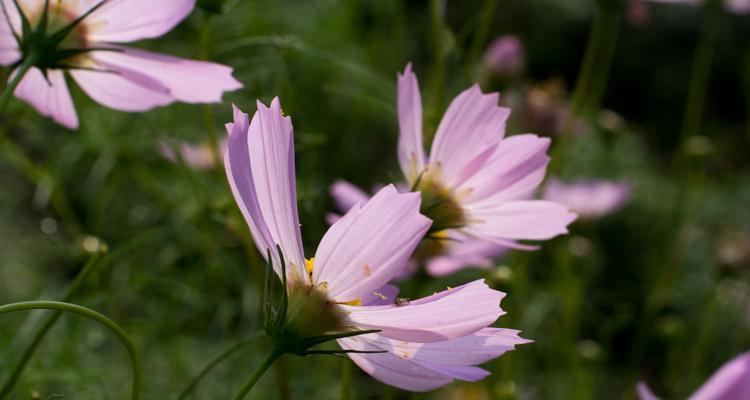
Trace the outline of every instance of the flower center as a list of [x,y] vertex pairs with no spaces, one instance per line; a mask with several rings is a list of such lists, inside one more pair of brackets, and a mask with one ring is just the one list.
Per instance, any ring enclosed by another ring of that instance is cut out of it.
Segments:
[[286,328],[289,334],[299,338],[311,337],[333,332],[339,332],[345,330],[348,320],[345,313],[337,303],[331,301],[323,289],[292,281],[288,288],[289,307]]
[[[53,33],[65,27],[76,20],[77,15],[73,12],[65,7],[63,1],[51,1],[47,10],[47,32]],[[74,28],[58,46],[60,49],[71,48],[84,48],[88,43],[86,39],[87,30],[85,20]],[[44,5],[43,3],[35,9],[24,11],[32,27],[36,27],[42,17]]]
[[463,210],[454,193],[441,182],[439,171],[439,165],[435,166],[427,166],[415,186],[415,190],[420,191],[422,200],[420,211],[421,213],[431,219],[433,223],[428,233],[433,235],[438,232],[448,229],[458,229],[465,225],[465,216]]

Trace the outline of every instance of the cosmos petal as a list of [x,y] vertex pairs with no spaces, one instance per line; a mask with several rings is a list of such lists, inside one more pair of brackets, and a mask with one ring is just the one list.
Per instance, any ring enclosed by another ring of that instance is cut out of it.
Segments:
[[383,336],[394,339],[424,343],[448,340],[474,333],[491,324],[503,313],[499,305],[505,293],[490,289],[481,279],[468,284],[440,292],[430,296],[401,305],[394,304],[385,306],[341,306],[348,313],[352,324],[363,329],[379,329]]
[[407,261],[431,224],[431,221],[419,213],[420,203],[420,195],[416,193],[400,194],[392,184],[383,188],[366,203],[356,205],[345,215],[330,227],[319,244],[315,258],[315,266],[313,270],[313,283],[327,287],[329,297],[341,303],[359,299],[363,295],[381,287],[391,280],[407,265]]
[[78,119],[74,105],[63,72],[58,70],[52,70],[48,71],[46,80],[40,69],[35,68],[31,68],[23,77],[15,91],[14,95],[30,104],[42,115],[50,117],[56,122],[70,129],[76,129],[78,126]]
[[402,75],[398,74],[398,90],[397,107],[400,132],[398,146],[398,158],[401,169],[408,182],[413,183],[424,167],[425,161],[422,134],[422,109],[420,92],[416,76],[412,71],[412,64],[408,63]]

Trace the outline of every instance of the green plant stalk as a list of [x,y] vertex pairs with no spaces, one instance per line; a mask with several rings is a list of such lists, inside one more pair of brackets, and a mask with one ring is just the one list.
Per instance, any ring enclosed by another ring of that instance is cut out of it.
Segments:
[[481,50],[485,45],[490,26],[493,20],[497,3],[497,0],[485,0],[478,17],[477,27],[468,54],[469,76],[473,72],[479,60]]
[[341,389],[340,400],[351,400],[351,384],[353,369],[351,360],[347,358],[348,359],[343,360],[342,370],[341,385]]
[[125,331],[116,323],[104,315],[88,308],[64,302],[46,301],[30,301],[9,304],[0,306],[0,315],[20,311],[35,310],[39,309],[54,310],[58,312],[67,312],[76,314],[96,321],[107,328],[116,335],[119,340],[125,347],[131,359],[132,369],[132,376],[131,399],[138,400],[140,391],[141,379],[141,365],[139,352]]
[[598,110],[611,67],[622,14],[620,9],[615,7],[602,5],[597,1],[597,11],[594,18],[583,60],[571,101],[570,112],[564,131],[566,134],[571,129],[576,119],[581,116],[592,115]]
[[443,106],[445,87],[445,58],[443,44],[444,23],[443,18],[443,0],[430,0],[429,7],[430,12],[431,34],[430,42],[432,57],[432,69],[431,74],[432,92],[430,96],[432,107],[430,107],[430,114],[426,115],[427,119],[427,125],[425,130],[428,144],[431,140],[435,133],[439,116]]
[[16,89],[23,78],[39,59],[39,55],[35,53],[31,53],[19,66],[16,70],[16,74],[4,90],[0,96],[0,115],[4,114],[6,108]]
[[[202,107],[202,114],[206,130],[208,136],[208,140],[214,166],[219,166],[222,159],[219,148],[214,115],[211,105],[207,104]],[[212,15],[208,12],[204,12],[202,16],[202,21],[200,31],[200,51],[199,58],[203,60],[209,60],[211,52]]]
[[[21,357],[12,369],[5,382],[0,390],[0,399],[5,399],[11,392],[25,368],[41,342],[49,331],[59,319],[62,315],[62,311],[57,311],[48,317],[43,323],[34,336],[31,342],[23,352]],[[91,257],[78,274],[73,282],[64,295],[62,302],[68,302],[77,295],[80,289],[94,270],[102,253],[98,252]]]
[[238,392],[233,396],[232,400],[243,400],[257,382],[274,362],[282,355],[284,354],[284,349],[276,345],[274,345],[266,357],[262,362],[243,384]]
[[559,161],[566,145],[571,139],[573,131],[580,117],[594,117],[599,109],[606,87],[610,72],[622,14],[622,8],[611,5],[605,5],[598,1],[596,1],[597,8],[592,24],[582,62],[571,98],[568,114],[551,156],[550,171],[556,171],[560,169]]
[[683,118],[681,133],[681,139],[683,140],[689,136],[699,134],[705,106],[705,99],[710,75],[710,71],[714,52],[714,47],[718,34],[717,30],[718,26],[717,18],[720,12],[720,5],[708,4],[705,11],[706,13],[701,29],[699,40],[693,62],[686,101],[685,110]]
[[604,29],[601,40],[601,48],[598,55],[599,59],[596,66],[591,84],[590,95],[583,109],[584,114],[588,112],[595,117],[600,109],[611,71],[622,17],[622,12],[618,9],[612,9],[604,7],[601,12],[601,17],[603,21]]
[[206,377],[215,367],[236,353],[265,335],[265,332],[260,331],[252,334],[233,345],[212,360],[196,375],[179,395],[177,400],[182,400],[187,399],[189,395],[193,392],[202,379]]

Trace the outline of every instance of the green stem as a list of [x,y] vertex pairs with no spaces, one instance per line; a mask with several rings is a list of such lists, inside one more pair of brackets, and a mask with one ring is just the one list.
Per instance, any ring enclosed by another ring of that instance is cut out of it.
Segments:
[[265,333],[261,331],[262,332],[256,332],[252,334],[230,347],[215,358],[201,370],[199,374],[195,376],[180,394],[178,400],[186,399],[194,390],[203,378],[204,378],[219,364],[239,351],[265,335]]
[[6,108],[18,85],[26,74],[34,65],[38,59],[38,55],[35,53],[31,53],[16,70],[15,75],[0,96],[0,116],[4,113]]
[[473,72],[479,60],[480,53],[485,44],[491,23],[492,23],[497,3],[497,0],[485,0],[480,12],[478,19],[477,28],[469,50],[468,56],[469,74]]
[[341,386],[341,393],[340,400],[351,400],[351,393],[352,367],[352,362],[348,358],[343,361],[342,371]]
[[243,384],[240,390],[233,396],[232,400],[243,400],[250,391],[267,370],[284,352],[282,348],[276,345],[275,344],[261,364],[247,379]]
[[617,7],[597,2],[597,11],[594,18],[583,60],[571,101],[570,114],[565,131],[569,129],[577,117],[595,112],[598,107],[601,96],[598,92],[603,92],[603,87],[606,83],[611,67],[613,54],[618,32],[621,15],[621,10]]
[[9,304],[0,306],[0,315],[20,311],[43,309],[73,313],[96,321],[107,328],[114,333],[127,350],[131,359],[132,369],[132,377],[131,400],[137,400],[139,397],[141,378],[140,356],[137,349],[125,331],[116,323],[102,314],[88,308],[69,303],[49,301],[29,301]]
[[[214,166],[221,166],[221,156],[218,143],[217,133],[215,127],[215,120],[212,107],[207,104],[202,107],[202,114],[205,126],[208,136],[208,140]],[[211,52],[212,15],[204,11],[200,32],[200,52],[199,57],[203,60],[209,60]]]
[[426,130],[428,137],[428,141],[431,140],[435,132],[440,113],[443,107],[445,84],[445,58],[443,44],[444,29],[443,12],[444,5],[442,0],[431,0],[429,4],[431,23],[431,49],[433,61],[433,66],[431,79],[432,85],[432,93],[430,97],[432,106],[429,113],[426,117],[428,117]]
[[717,18],[720,11],[718,6],[714,4],[707,5],[706,15],[702,25],[700,36],[693,62],[681,132],[681,139],[684,139],[691,135],[695,135],[700,132],[710,71],[713,55],[714,46],[717,36]]
[[[54,325],[62,315],[62,311],[57,311],[48,317],[34,336],[31,342],[23,352],[21,358],[11,370],[11,372],[0,390],[0,399],[5,399],[10,393],[15,386],[20,376],[38,347],[48,332]],[[80,271],[62,299],[63,302],[68,302],[77,295],[78,291],[94,270],[102,253],[97,251],[89,260]]]

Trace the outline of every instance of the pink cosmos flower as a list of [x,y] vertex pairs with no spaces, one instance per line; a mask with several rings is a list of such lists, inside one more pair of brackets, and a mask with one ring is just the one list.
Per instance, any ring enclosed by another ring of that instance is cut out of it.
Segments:
[[631,188],[628,183],[600,180],[580,180],[569,184],[565,184],[557,179],[552,179],[546,185],[543,197],[548,200],[564,204],[569,207],[582,218],[599,218],[613,212],[621,207],[629,199]]
[[[48,69],[46,76],[35,66],[23,78],[14,94],[34,107],[42,114],[70,129],[78,128],[78,118],[67,85],[64,70],[92,99],[105,106],[122,111],[141,112],[178,101],[188,103],[220,103],[223,92],[239,89],[243,86],[232,77],[232,68],[214,63],[182,59],[132,48],[124,47],[120,44],[164,35],[191,13],[196,0],[160,0],[155,2],[147,0],[67,0],[50,2],[48,13],[50,29],[64,27],[96,7],[66,38],[61,45],[65,49],[98,49],[77,54],[61,61],[65,68]],[[0,19],[0,65],[13,65],[23,57],[13,34],[21,36],[21,17],[12,0],[0,0],[5,18]],[[45,0],[19,0],[24,14],[35,27],[44,10]]]
[[[461,240],[440,241],[440,251],[424,260],[426,272],[433,276],[446,276],[466,267],[473,267],[485,269],[490,268],[494,265],[493,260],[508,252],[506,247],[496,245],[490,242],[480,240],[464,235],[459,232],[454,232],[452,236]],[[345,212],[359,202],[363,203],[369,200],[370,196],[360,189],[347,181],[340,180],[331,185],[330,193],[340,211]],[[398,278],[411,275],[418,267],[416,260],[410,260],[408,266]],[[336,214],[328,214],[327,220],[331,225],[341,217]]]
[[505,248],[534,249],[535,247],[517,243],[518,240],[545,240],[567,232],[566,226],[577,217],[563,205],[549,201],[529,199],[544,177],[549,158],[546,154],[550,141],[532,134],[518,135],[504,138],[506,122],[511,110],[498,106],[498,93],[485,94],[475,85],[461,93],[452,101],[438,127],[429,157],[424,152],[422,141],[422,105],[417,79],[409,63],[403,74],[398,76],[398,116],[400,131],[398,150],[399,165],[406,179],[406,186],[422,193],[422,211],[433,219],[430,238],[435,245],[427,252],[430,259],[437,260],[428,267],[434,274],[447,274],[469,263],[485,265]]
[[[327,306],[344,315],[346,329],[375,329],[381,332],[338,340],[344,350],[381,349],[388,352],[377,354],[351,354],[352,360],[373,377],[394,386],[408,390],[423,391],[434,389],[457,379],[475,381],[489,374],[476,366],[528,341],[519,337],[517,331],[487,327],[503,313],[498,304],[505,294],[489,288],[480,280],[411,302],[395,301],[396,289],[387,284],[403,267],[432,222],[419,213],[420,197],[418,193],[400,193],[391,185],[384,187],[368,201],[358,203],[331,227],[321,240],[314,258],[306,260],[303,253],[296,201],[293,134],[290,118],[282,115],[279,100],[274,98],[269,108],[258,102],[258,110],[250,121],[247,115],[236,109],[233,123],[228,124],[229,142],[225,160],[225,168],[234,197],[248,224],[257,247],[264,255],[278,247],[286,261],[289,287],[303,287],[325,297]],[[279,276],[282,270],[276,257],[272,257],[273,268]]]
[[[179,143],[179,152],[185,164],[195,169],[202,170],[210,169],[216,167],[214,159],[213,153],[208,143],[198,144],[193,144],[186,142]],[[163,141],[158,143],[158,152],[165,158],[176,163],[178,160],[175,150],[171,144]],[[227,140],[225,139],[218,142],[219,151],[219,155],[223,156],[227,147]]]
[[[746,399],[750,398],[750,352],[745,352],[726,363],[717,371],[695,392],[689,398],[689,400],[733,400]],[[644,382],[639,382],[637,386],[638,397],[642,400],[659,400]]]

